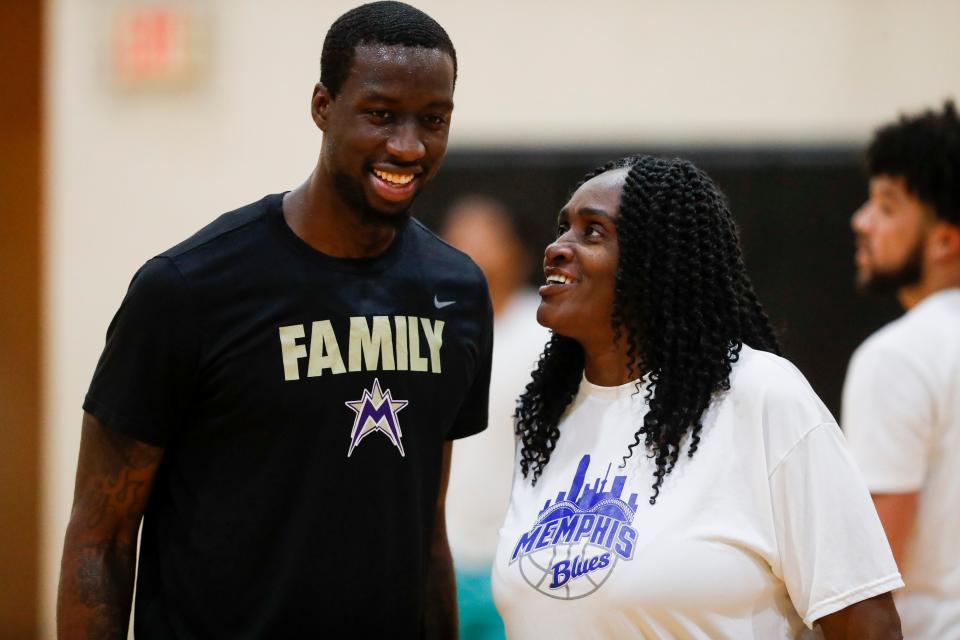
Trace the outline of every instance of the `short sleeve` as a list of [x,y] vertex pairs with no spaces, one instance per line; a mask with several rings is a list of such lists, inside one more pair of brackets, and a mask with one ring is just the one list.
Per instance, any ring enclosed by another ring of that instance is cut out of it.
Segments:
[[84,410],[98,418],[105,425],[148,444],[162,447],[183,422],[195,378],[200,343],[194,320],[189,312],[185,281],[168,258],[154,258],[143,266],[134,277],[123,301],[108,328],[106,342],[83,405]]
[[921,376],[906,357],[895,350],[867,342],[854,356],[849,367],[844,387],[841,422],[851,451],[871,491],[879,493],[911,492],[920,489],[927,472],[927,462],[933,426],[933,400]]
[[479,337],[477,341],[477,363],[474,377],[466,398],[461,405],[454,425],[447,434],[447,440],[460,439],[480,432],[487,428],[489,409],[489,391],[491,375],[493,344],[493,319],[492,306],[485,283],[482,288],[481,315],[479,325]]
[[834,423],[825,423],[811,430],[796,444],[774,469],[769,478],[780,565],[779,571],[794,605],[806,625],[811,628],[815,621],[855,603],[903,586],[902,582],[882,527],[866,487],[844,444],[842,435]]

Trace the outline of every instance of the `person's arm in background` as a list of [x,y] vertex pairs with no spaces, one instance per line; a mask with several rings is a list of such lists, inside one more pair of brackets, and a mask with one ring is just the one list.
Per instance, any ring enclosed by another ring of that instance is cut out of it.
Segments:
[[145,444],[112,430],[88,413],[84,414],[73,505],[64,543],[57,606],[58,639],[126,639],[134,582],[138,530],[164,449]]
[[853,604],[841,610],[823,617],[817,621],[826,640],[902,640],[900,620],[890,593],[888,592]]
[[443,448],[441,474],[431,543],[427,577],[427,587],[425,611],[425,638],[447,640],[459,637],[455,577],[452,557],[447,539],[445,519],[445,501],[450,469],[452,442],[446,441]]
[[923,370],[912,354],[869,341],[856,352],[851,362],[843,392],[842,423],[847,443],[867,484],[897,565],[902,568],[908,541],[914,526],[920,491],[923,487],[929,466],[929,452],[935,448],[936,436],[935,400]]
[[873,493],[872,497],[895,559],[898,566],[902,568],[906,545],[913,528],[918,504],[919,492],[908,492],[906,493]]

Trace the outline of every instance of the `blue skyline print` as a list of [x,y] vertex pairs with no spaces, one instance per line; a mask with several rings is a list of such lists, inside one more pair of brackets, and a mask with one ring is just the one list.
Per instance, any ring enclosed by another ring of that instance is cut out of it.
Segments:
[[584,482],[590,463],[591,455],[585,454],[581,459],[569,490],[559,492],[553,502],[548,499],[538,514],[538,524],[586,512],[607,516],[628,524],[632,522],[637,508],[637,493],[631,493],[627,502],[621,498],[627,478],[626,474],[614,476],[609,492],[605,490],[613,463],[608,463],[606,472],[602,480],[598,475],[592,483],[584,486]]
[[605,473],[587,481],[591,458],[587,453],[580,460],[568,489],[559,491],[554,499],[547,499],[538,513],[535,522],[517,538],[509,563],[516,564],[524,580],[532,587],[547,597],[567,600],[585,597],[598,589],[605,583],[620,560],[632,561],[639,533],[632,525],[637,509],[637,492],[623,498],[628,475],[615,475],[611,478],[612,463],[608,463]]

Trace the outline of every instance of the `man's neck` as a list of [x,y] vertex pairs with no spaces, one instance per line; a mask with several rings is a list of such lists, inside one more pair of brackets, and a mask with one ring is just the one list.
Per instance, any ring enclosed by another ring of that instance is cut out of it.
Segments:
[[285,221],[294,233],[315,250],[334,257],[351,258],[373,257],[382,253],[392,244],[398,229],[388,225],[373,225],[361,223],[359,214],[352,211],[338,196],[330,184],[326,184],[319,176],[320,169],[318,167],[305,182],[285,195],[283,202],[283,213]]
[[960,287],[960,264],[951,270],[939,272],[928,273],[919,283],[903,287],[898,290],[897,295],[899,301],[904,310],[908,311],[914,307],[926,298],[942,290]]

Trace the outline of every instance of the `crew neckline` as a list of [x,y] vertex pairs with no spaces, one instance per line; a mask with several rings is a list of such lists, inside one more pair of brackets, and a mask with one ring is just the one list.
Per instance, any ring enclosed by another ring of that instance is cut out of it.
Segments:
[[615,398],[632,396],[636,394],[638,390],[641,392],[645,391],[646,383],[647,379],[646,376],[626,382],[620,385],[612,386],[603,386],[592,383],[587,378],[584,371],[580,385],[580,391],[581,395],[595,397]]
[[268,203],[269,218],[274,228],[285,244],[298,254],[326,269],[350,273],[377,273],[391,267],[398,259],[413,218],[408,218],[398,230],[392,242],[382,253],[371,257],[353,258],[337,257],[322,252],[314,248],[297,235],[289,225],[283,216],[282,203],[287,192],[272,195]]

